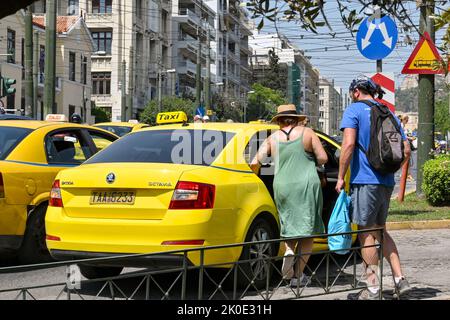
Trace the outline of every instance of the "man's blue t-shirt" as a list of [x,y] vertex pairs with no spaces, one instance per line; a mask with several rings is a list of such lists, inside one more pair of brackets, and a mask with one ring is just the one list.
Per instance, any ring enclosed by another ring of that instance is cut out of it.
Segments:
[[[372,168],[368,161],[367,157],[362,150],[358,147],[358,143],[366,150],[368,150],[370,142],[370,114],[371,106],[361,102],[356,102],[347,107],[343,115],[340,128],[342,131],[346,128],[350,128],[357,129],[357,139],[356,144],[351,162],[351,173],[350,184],[380,184],[388,186],[395,186],[394,174],[382,175]],[[402,139],[406,141],[406,136],[401,128]],[[399,124],[401,122],[396,118]],[[372,102],[377,103],[373,99]]]

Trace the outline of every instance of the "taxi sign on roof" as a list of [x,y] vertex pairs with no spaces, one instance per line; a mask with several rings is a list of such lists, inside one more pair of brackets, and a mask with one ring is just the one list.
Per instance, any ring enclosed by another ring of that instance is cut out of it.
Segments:
[[139,123],[138,120],[134,119],[131,119],[127,122],[133,124],[138,124]]
[[56,122],[66,122],[67,120],[66,116],[63,114],[48,114],[45,119],[45,121]]
[[407,61],[402,71],[402,74],[439,74],[443,72],[441,64],[442,60],[435,46],[428,33],[426,31],[423,35]]
[[181,123],[187,122],[187,116],[184,112],[180,111],[176,111],[178,112],[170,112],[158,113],[156,119],[157,124]]

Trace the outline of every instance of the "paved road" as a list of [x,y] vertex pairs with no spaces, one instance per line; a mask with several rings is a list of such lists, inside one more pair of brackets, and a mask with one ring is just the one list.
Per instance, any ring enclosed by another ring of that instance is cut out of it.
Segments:
[[[405,299],[423,299],[446,296],[450,295],[450,252],[447,247],[450,242],[450,229],[432,230],[392,231],[391,234],[397,243],[400,253],[405,273],[414,289]],[[18,273],[0,273],[0,289],[15,288],[24,286],[39,285],[54,283],[65,283],[67,270],[63,267]],[[156,277],[155,279],[158,284],[151,282],[151,299],[160,299],[177,277],[173,275]],[[61,285],[54,287],[30,290],[34,297],[40,299],[54,299],[62,292],[61,298],[65,299],[66,295]],[[352,279],[353,263],[349,264],[340,277],[332,291],[349,289]],[[117,281],[117,285],[127,297],[131,296],[142,280],[142,277]],[[95,299],[104,283],[95,284],[83,284],[79,291],[83,299]],[[270,292],[272,299],[291,299],[295,298],[294,292],[284,286],[280,286]],[[384,295],[386,299],[392,299],[392,277],[387,263],[385,263],[384,276]],[[198,278],[194,275],[189,275],[187,285],[189,299],[197,299]],[[209,281],[204,290],[207,298],[216,291],[214,298],[225,299],[223,293]],[[324,292],[315,280],[303,291],[302,296],[307,296]],[[349,299],[349,293],[337,293],[324,296],[307,298],[310,299]],[[179,278],[170,294],[169,298],[180,299],[181,280]],[[244,299],[263,299],[257,292],[249,291],[244,295]],[[0,293],[0,299],[12,299],[16,297],[18,292],[12,293]],[[107,286],[97,299],[109,299],[111,294]],[[357,260],[356,268],[358,276],[362,274],[361,260]],[[325,274],[324,268],[319,268],[317,275],[323,281]],[[233,296],[229,289],[222,288],[229,299]],[[145,298],[144,293],[138,291],[135,298],[141,299]],[[337,258],[337,262],[343,265],[347,259],[343,258]],[[125,272],[135,272],[139,269],[126,269]],[[3,260],[3,265],[7,265],[8,261]],[[113,289],[120,296],[119,290]],[[73,300],[81,297],[72,296]],[[275,282],[274,287],[278,287]]]

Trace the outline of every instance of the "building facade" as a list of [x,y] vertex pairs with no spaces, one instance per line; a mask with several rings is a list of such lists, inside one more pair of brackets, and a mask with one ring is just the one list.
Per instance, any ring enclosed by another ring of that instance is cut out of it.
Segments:
[[[178,96],[195,98],[196,92],[196,80],[198,53],[200,49],[200,75],[201,82],[203,89],[206,75],[206,68],[209,54],[209,61],[210,65],[214,63],[215,59],[215,52],[212,48],[212,43],[215,39],[216,35],[216,31],[214,27],[215,12],[202,0],[172,0],[172,9],[173,51],[174,53],[171,60],[172,64],[176,71],[174,75],[176,85],[174,93]],[[200,97],[203,101],[204,96]]]
[[216,14],[215,20],[216,38],[212,45],[217,53],[217,57],[212,69],[216,76],[213,80],[214,86],[214,91],[222,93],[228,99],[235,100],[246,99],[247,94],[250,89],[251,69],[249,65],[249,59],[252,53],[249,43],[249,38],[252,34],[252,26],[249,19],[249,15],[247,11],[244,7],[240,6],[244,1],[216,0],[206,0],[205,2],[213,9]]
[[[292,97],[292,103],[296,104],[297,98],[300,99],[298,111],[308,116],[311,127],[318,128],[319,122],[319,70],[313,67],[310,61],[299,48],[292,44],[285,36],[281,35],[264,33],[254,30],[252,38],[248,42],[253,49],[253,53],[251,63],[253,70],[253,74],[256,79],[264,77],[264,72],[269,66],[269,50],[274,50],[279,59],[281,66],[281,70],[286,70],[286,88],[287,96]],[[291,74],[288,70],[292,70]]]
[[[131,118],[136,119],[140,113],[151,99],[156,99],[160,84],[162,94],[172,94],[175,84],[165,73],[171,68],[172,47],[171,12],[171,0],[57,0],[57,14],[82,16],[86,22],[92,37],[94,45],[91,68],[92,76],[92,100],[96,107],[101,108],[111,115],[112,122]],[[45,13],[46,9],[45,0],[40,0],[34,3],[34,12]],[[158,77],[159,72],[162,76]]]
[[[93,41],[83,18],[78,16],[59,16],[57,20],[56,55],[55,104],[51,113],[65,114],[68,118],[74,113],[80,114],[87,122],[91,122],[91,74],[90,70],[91,64],[91,54],[93,50]],[[24,20],[25,16],[24,11],[20,10],[13,15],[0,19],[0,32],[3,39],[8,41],[0,41],[1,65],[1,71],[2,75],[16,80],[16,93],[1,100],[7,109],[21,109],[23,114],[31,114],[31,106],[25,106],[24,68],[25,26]],[[38,56],[38,61],[33,62],[37,68],[36,78],[37,113],[34,117],[42,120],[44,116],[44,84],[45,78],[44,74],[45,64],[45,17],[41,15],[33,15],[33,23],[34,39],[38,38],[38,42],[34,41],[34,57]]]
[[341,88],[336,88],[334,85],[334,80],[330,80],[321,77],[319,80],[319,129],[325,133],[332,136],[335,135],[339,135],[340,129],[339,131],[340,120],[342,116],[343,109],[342,108],[343,101],[342,100],[342,92]]

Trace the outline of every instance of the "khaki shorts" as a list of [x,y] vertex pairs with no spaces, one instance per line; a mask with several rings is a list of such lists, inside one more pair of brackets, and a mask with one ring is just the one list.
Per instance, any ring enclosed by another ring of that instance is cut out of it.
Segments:
[[376,225],[383,226],[385,225],[389,209],[390,200],[394,187],[382,185],[368,184],[353,184],[350,188],[351,202],[350,209],[350,213],[353,223],[365,227],[371,227]]

